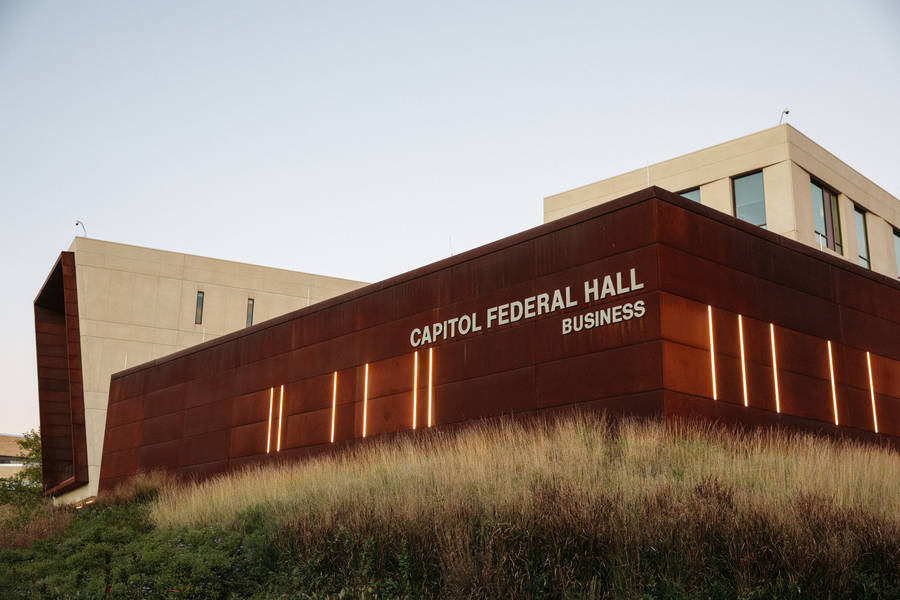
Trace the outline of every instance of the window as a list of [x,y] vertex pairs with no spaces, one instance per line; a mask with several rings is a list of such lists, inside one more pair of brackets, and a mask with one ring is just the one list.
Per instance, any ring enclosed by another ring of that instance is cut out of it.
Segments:
[[857,206],[855,209],[855,218],[857,234],[858,254],[858,261],[860,265],[868,269],[870,268],[869,252],[867,236],[867,230],[864,210]]
[[733,178],[734,211],[737,218],[758,226],[765,228],[766,222],[764,188],[762,170],[748,175]]
[[247,328],[253,324],[254,300],[253,298],[248,298],[247,306],[246,321]]
[[197,294],[196,304],[195,319],[195,324],[201,324],[202,322],[203,311],[204,295],[204,291],[198,291]]
[[895,229],[893,232],[893,239],[895,258],[895,262],[897,269],[898,275],[898,279],[900,279],[900,231]]
[[842,255],[842,239],[840,225],[838,198],[836,193],[811,180],[811,192],[814,222],[814,233],[816,241],[820,246],[828,248]]
[[700,191],[699,187],[680,192],[680,195],[690,200],[700,203]]

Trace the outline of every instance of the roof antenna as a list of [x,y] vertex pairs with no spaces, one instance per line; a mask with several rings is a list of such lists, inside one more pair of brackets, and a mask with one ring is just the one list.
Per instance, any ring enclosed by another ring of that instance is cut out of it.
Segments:
[[791,112],[788,108],[785,108],[781,113],[779,120],[779,125],[782,124],[783,118]]
[[86,237],[86,229],[84,225],[80,220],[76,220],[75,225],[76,227],[80,226],[82,228],[83,232],[83,237]]

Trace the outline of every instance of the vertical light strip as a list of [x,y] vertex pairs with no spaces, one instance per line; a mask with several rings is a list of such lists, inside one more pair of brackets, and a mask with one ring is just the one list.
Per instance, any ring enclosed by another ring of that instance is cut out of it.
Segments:
[[745,408],[749,406],[747,387],[747,379],[745,361],[745,356],[744,341],[742,323],[742,317],[739,313],[738,318],[739,334],[742,381],[742,385],[744,404]]
[[711,375],[712,387],[712,396],[714,400],[717,400],[716,370],[715,366],[713,325],[712,318],[712,310],[711,305],[708,305],[708,326],[709,332],[710,354]]
[[776,412],[780,414],[780,402],[778,378],[776,352],[774,325],[770,322],[770,334],[772,354],[772,361],[774,385]]
[[334,371],[333,378],[333,387],[332,410],[331,428],[330,437],[330,442],[333,443],[335,434],[336,410],[336,401],[337,379],[337,371]]
[[271,445],[271,433],[273,410],[273,403],[274,387],[270,388],[269,409],[268,423],[267,436],[267,446],[266,450],[267,454],[270,453]]
[[284,389],[284,385],[280,385],[279,417],[278,423],[277,442],[276,451],[280,451],[281,442],[282,420],[283,411]]
[[368,386],[368,376],[369,366],[367,362],[365,365],[364,392],[364,407],[362,433],[362,437],[365,438],[367,431],[367,408]]
[[834,374],[832,348],[830,339],[827,343],[831,388],[833,404],[834,418],[835,425],[839,424],[837,405],[835,379]]
[[874,432],[878,434],[878,427],[875,396],[874,387],[871,364],[870,354],[867,350],[866,354],[869,382],[873,421],[874,428]]
[[432,376],[433,354],[433,348],[429,348],[428,377],[428,417],[427,422],[429,429],[432,425],[432,400],[433,396],[432,391]]
[[415,430],[416,429],[417,413],[417,378],[418,370],[417,351],[414,351],[413,378],[413,399],[412,422],[412,429]]

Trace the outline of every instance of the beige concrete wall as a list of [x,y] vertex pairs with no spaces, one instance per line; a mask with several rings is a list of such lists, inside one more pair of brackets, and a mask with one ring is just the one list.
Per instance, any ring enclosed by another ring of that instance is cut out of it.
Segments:
[[897,278],[897,266],[895,262],[891,224],[872,212],[866,212],[866,219],[867,231],[869,239],[869,252],[872,270],[886,275],[892,278]]
[[727,177],[701,185],[700,186],[701,204],[713,208],[730,215],[734,216],[733,188],[731,179]]
[[[111,374],[245,327],[248,297],[254,299],[254,324],[363,286],[362,282],[271,268],[114,243],[79,237],[74,240],[70,248],[75,254],[85,405],[89,484],[59,497],[60,502],[71,502],[96,495],[105,429],[109,386]],[[205,292],[202,324],[194,324],[197,291]]]
[[766,205],[767,229],[830,253],[835,253],[818,245],[814,235],[810,182],[812,176],[840,194],[839,206],[844,258],[857,264],[856,238],[853,210],[854,203],[867,210],[873,223],[868,231],[873,270],[889,276],[896,276],[897,268],[893,252],[892,228],[900,228],[900,200],[860,174],[845,163],[789,125],[785,124],[708,148],[548,197],[544,201],[544,221],[548,222],[641,189],[651,184],[676,192],[696,187],[700,188],[701,203],[733,215],[732,177],[757,170],[763,170]]
[[[791,161],[783,161],[763,169],[764,196],[765,195],[766,228],[796,240],[801,236],[796,220],[797,208],[794,203],[794,179],[798,174],[793,172]],[[807,190],[809,185],[807,176]]]
[[[788,133],[784,126],[779,126],[671,159],[545,198],[544,203],[544,222],[548,222],[639,190],[653,184],[675,192],[695,187],[702,186],[715,182],[716,197],[710,200],[717,207],[726,208],[724,188],[727,182],[728,210],[732,210],[731,203],[730,177],[788,160]],[[703,187],[701,187],[701,203],[706,204]]]
[[0,478],[7,478],[12,476],[21,471],[23,467],[19,465],[14,465],[16,466],[5,464],[0,464]]
[[[0,434],[0,456],[7,457],[15,457],[22,453],[18,443],[22,438],[16,435],[10,435]],[[0,464],[0,478],[4,478],[9,477],[20,471],[23,467],[17,464],[15,466],[11,464]]]
[[792,127],[786,126],[789,137],[791,159],[806,171],[837,191],[846,195],[858,204],[896,226],[900,223],[900,200],[862,175],[824,148],[820,146]]

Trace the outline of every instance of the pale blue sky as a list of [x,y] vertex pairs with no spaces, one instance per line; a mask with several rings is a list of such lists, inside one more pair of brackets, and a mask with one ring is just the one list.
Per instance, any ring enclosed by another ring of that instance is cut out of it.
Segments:
[[0,368],[0,431],[19,432],[38,425],[32,301],[58,253],[69,246],[79,218],[91,237],[305,271],[375,281],[447,256],[450,238],[457,253],[541,223],[542,197],[772,126],[787,105],[789,122],[894,195],[900,195],[900,3],[895,0],[848,2],[486,2],[52,2],[0,0],[0,199],[3,209]]

